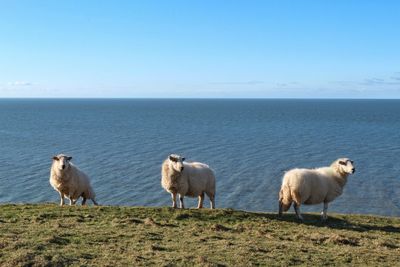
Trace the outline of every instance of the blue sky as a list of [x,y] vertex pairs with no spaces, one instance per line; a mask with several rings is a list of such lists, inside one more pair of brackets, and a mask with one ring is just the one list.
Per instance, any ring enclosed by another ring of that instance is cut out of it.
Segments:
[[400,98],[400,1],[266,1],[235,1],[231,0],[191,1],[43,1],[1,0],[0,5],[0,97],[218,97],[309,98]]

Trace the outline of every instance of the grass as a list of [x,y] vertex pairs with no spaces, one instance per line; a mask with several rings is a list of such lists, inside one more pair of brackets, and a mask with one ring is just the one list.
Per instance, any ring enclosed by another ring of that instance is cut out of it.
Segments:
[[54,204],[27,204],[25,205],[0,205],[0,266],[194,266],[250,266],[254,265],[281,266],[293,265],[316,266],[326,265],[393,266],[400,263],[400,219],[374,216],[332,214],[327,223],[320,222],[319,214],[305,214],[306,223],[299,223],[292,214],[287,214],[280,220],[275,214],[238,211],[227,209],[203,210],[141,207],[67,207],[59,207]]

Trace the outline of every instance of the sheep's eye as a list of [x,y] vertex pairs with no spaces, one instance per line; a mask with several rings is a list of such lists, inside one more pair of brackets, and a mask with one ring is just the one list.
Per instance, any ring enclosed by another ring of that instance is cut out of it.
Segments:
[[350,159],[350,163],[353,164],[355,162],[351,160]]

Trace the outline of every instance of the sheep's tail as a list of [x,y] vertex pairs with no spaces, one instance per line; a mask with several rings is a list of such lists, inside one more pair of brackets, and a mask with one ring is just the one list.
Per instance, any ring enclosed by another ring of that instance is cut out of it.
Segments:
[[286,212],[290,208],[293,201],[291,194],[291,190],[290,190],[289,186],[284,184],[284,186],[283,184],[279,193],[279,216],[283,215],[282,214],[282,212]]

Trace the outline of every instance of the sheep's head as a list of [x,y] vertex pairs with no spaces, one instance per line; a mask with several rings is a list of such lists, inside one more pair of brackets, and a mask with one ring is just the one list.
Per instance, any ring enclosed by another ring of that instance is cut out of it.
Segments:
[[170,165],[175,171],[179,172],[179,173],[183,171],[184,167],[183,162],[185,159],[185,158],[175,154],[171,154],[168,159],[169,159]]
[[73,158],[72,157],[64,155],[65,154],[60,154],[58,155],[53,157],[53,162],[58,170],[63,171],[68,169],[70,165],[69,161]]
[[348,174],[352,174],[355,172],[355,168],[354,163],[353,161],[347,158],[341,158],[335,161],[335,163],[336,167],[339,172]]

